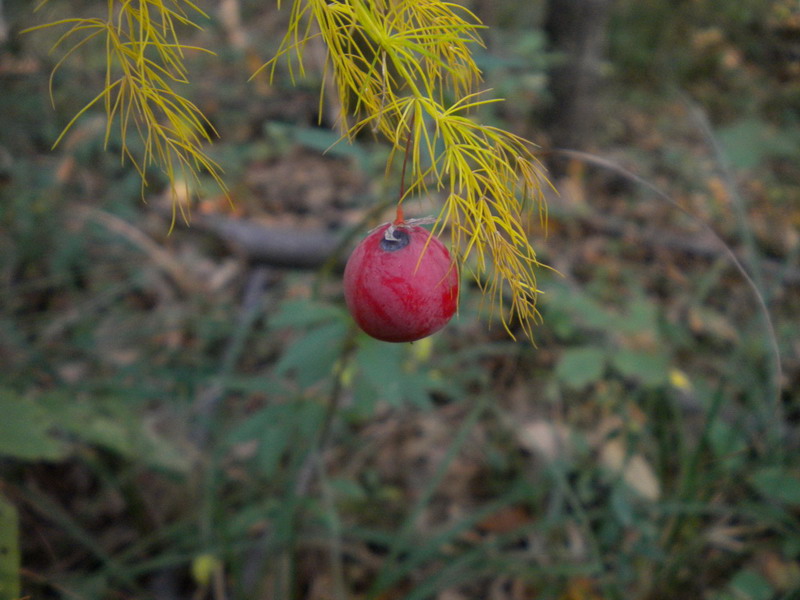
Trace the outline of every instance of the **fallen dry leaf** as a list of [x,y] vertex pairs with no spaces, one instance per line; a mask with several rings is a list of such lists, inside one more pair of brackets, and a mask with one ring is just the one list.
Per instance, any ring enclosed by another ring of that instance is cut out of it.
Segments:
[[572,435],[571,429],[562,424],[541,420],[528,423],[517,429],[517,438],[521,447],[549,461],[553,460],[571,451],[573,446],[571,439]]
[[647,460],[639,454],[629,455],[623,443],[617,439],[613,439],[606,442],[602,447],[600,453],[600,458],[603,465],[612,471],[621,475],[626,484],[643,498],[653,501],[657,500],[661,495],[660,484],[652,468]]

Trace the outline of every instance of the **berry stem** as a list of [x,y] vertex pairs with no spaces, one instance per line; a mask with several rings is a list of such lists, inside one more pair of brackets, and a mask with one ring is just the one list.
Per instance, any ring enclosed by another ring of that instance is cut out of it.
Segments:
[[405,195],[405,185],[406,169],[409,157],[412,133],[414,126],[414,121],[415,115],[412,114],[410,127],[406,142],[401,174],[400,188],[395,220],[392,224],[397,225],[402,225],[404,222],[404,215],[402,207],[402,203]]

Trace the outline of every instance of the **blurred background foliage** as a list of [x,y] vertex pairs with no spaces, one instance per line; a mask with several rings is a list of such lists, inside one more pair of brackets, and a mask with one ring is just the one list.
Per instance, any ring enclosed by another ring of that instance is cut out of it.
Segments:
[[[536,331],[537,347],[511,341],[467,281],[458,316],[440,335],[407,346],[379,343],[355,331],[343,304],[338,270],[350,244],[383,217],[397,191],[398,173],[383,174],[388,150],[367,137],[326,151],[337,136],[327,112],[317,119],[319,70],[294,86],[282,71],[273,84],[247,78],[275,50],[288,18],[272,4],[248,0],[199,3],[212,18],[186,39],[218,53],[188,57],[193,84],[185,88],[222,136],[208,151],[223,167],[233,206],[208,185],[190,224],[172,231],[165,182],[153,181],[142,200],[137,172],[119,159],[120,139],[103,144],[104,116],[87,113],[56,150],[50,148],[63,126],[102,86],[104,49],[88,44],[56,74],[49,103],[52,34],[20,35],[20,30],[48,20],[106,10],[90,0],[51,1],[41,15],[25,0],[4,0],[0,68],[0,592],[1,598],[307,598],[565,600],[694,598],[708,600],[797,598],[800,587],[800,293],[800,8],[794,0],[616,0],[607,23],[596,122],[581,149],[633,171],[714,228],[746,265],[771,311],[781,355],[781,374],[776,373],[767,328],[753,295],[715,240],[693,220],[626,176],[573,159],[555,169],[548,232],[530,228],[542,260],[558,270],[541,275],[543,324]],[[544,2],[476,1],[469,4],[489,27],[478,59],[488,85],[508,101],[482,116],[542,145],[542,160],[551,160],[552,69],[565,59],[548,41]],[[310,270],[261,258],[242,234],[241,225],[294,232],[316,257]],[[438,198],[408,202],[410,217],[436,213]]]

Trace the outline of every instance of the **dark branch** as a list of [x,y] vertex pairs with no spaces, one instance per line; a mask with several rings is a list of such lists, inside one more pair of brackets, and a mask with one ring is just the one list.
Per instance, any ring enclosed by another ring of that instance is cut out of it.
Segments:
[[211,215],[194,215],[191,221],[191,227],[214,235],[236,250],[254,261],[278,267],[309,269],[320,267],[333,256],[340,243],[340,236],[335,233],[325,230],[286,229],[263,225],[254,222]]

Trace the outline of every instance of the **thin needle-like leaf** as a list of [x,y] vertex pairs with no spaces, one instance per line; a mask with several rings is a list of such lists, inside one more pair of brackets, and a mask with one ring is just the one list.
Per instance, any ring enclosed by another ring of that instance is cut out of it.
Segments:
[[[175,190],[176,163],[197,182],[200,172],[207,172],[224,192],[225,188],[219,165],[208,157],[203,147],[216,132],[200,109],[175,89],[172,84],[186,84],[190,82],[184,56],[188,50],[214,53],[202,47],[185,45],[180,42],[178,26],[200,28],[194,17],[208,17],[197,5],[188,0],[108,0],[106,19],[95,17],[63,19],[35,27],[31,31],[65,25],[70,26],[56,41],[53,49],[72,43],[53,68],[53,74],[78,51],[97,37],[105,37],[106,64],[104,88],[69,121],[53,146],[59,144],[78,119],[102,100],[108,118],[103,142],[108,146],[114,126],[119,131],[121,142],[121,158],[129,160],[142,178],[142,190],[147,186],[148,167],[155,164],[170,182],[169,188]],[[137,157],[130,149],[131,135],[137,135],[143,146],[141,157]]]

